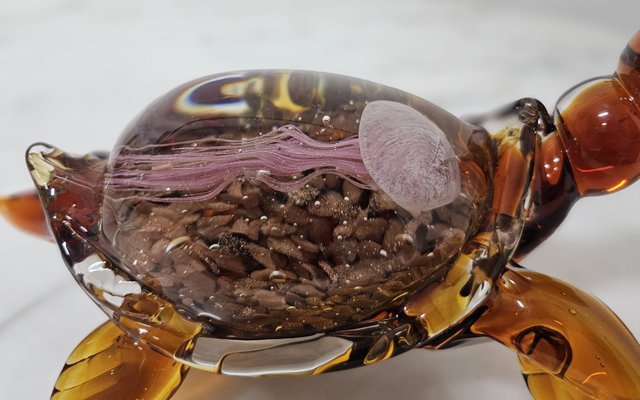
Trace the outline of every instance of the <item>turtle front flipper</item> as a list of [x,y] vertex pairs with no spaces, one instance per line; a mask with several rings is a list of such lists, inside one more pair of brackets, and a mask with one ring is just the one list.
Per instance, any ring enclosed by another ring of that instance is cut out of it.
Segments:
[[57,381],[51,399],[56,400],[73,400],[90,399],[94,400],[135,399],[162,400],[170,398],[183,381],[189,368],[182,364],[153,350],[141,341],[131,338],[110,321],[100,326],[86,337],[71,353]]
[[518,354],[524,376],[530,391],[535,399],[568,399],[572,400],[593,399],[640,399],[640,346],[629,330],[609,308],[594,297],[568,284],[536,272],[510,267],[497,282],[497,294],[487,310],[471,328],[474,333],[485,335],[509,347]]

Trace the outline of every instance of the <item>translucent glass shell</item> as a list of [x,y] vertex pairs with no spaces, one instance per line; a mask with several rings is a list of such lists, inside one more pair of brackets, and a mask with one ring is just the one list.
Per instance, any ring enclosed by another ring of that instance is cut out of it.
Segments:
[[[484,170],[484,161],[468,149],[473,132],[469,126],[428,102],[395,89],[360,80],[321,73],[280,71],[253,72],[202,78],[179,87],[151,105],[127,129],[112,152],[104,180],[104,201],[102,205],[102,233],[121,269],[172,303],[184,314],[209,324],[214,334],[247,337],[291,336],[335,329],[374,317],[378,313],[396,307],[410,294],[441,278],[481,215],[486,176],[462,172],[466,169]],[[386,150],[398,162],[371,169]],[[388,112],[388,118],[363,115],[374,106]],[[369,156],[362,148],[364,134],[371,138],[366,145],[376,151]]]

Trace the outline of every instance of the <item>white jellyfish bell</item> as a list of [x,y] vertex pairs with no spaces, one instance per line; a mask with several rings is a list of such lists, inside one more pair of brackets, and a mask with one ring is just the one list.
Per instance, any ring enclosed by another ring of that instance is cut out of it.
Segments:
[[460,174],[458,160],[443,131],[425,116],[412,108],[401,103],[389,101],[373,101],[366,106],[361,117],[359,129],[359,144],[363,162],[373,181],[399,205],[414,214],[440,207],[453,201],[460,192]]

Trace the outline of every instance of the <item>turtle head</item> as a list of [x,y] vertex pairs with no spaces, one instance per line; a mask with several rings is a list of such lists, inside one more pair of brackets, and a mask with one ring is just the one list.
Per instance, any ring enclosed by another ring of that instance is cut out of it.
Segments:
[[640,178],[640,31],[632,38],[622,53],[616,70],[613,75],[593,79],[579,84],[565,93],[559,100],[555,114],[556,124],[563,144],[570,162],[578,191],[581,196],[607,194],[624,188]]

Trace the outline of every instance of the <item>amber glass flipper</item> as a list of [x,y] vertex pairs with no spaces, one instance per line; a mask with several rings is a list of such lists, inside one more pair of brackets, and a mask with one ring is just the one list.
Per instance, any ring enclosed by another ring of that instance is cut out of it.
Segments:
[[158,400],[169,399],[180,385],[188,371],[188,367],[151,349],[142,343],[129,337],[109,320],[87,336],[71,353],[57,381],[51,399],[56,400],[82,400],[86,399],[99,400]]
[[18,228],[24,231],[49,240],[53,240],[49,233],[45,217],[39,197],[35,191],[30,191],[5,197],[0,197],[0,214],[4,215],[6,219]]
[[640,399],[640,346],[628,329],[608,307],[594,297],[559,280],[529,270],[509,268],[497,282],[497,294],[491,306],[472,327],[472,332],[488,336],[512,349],[518,354],[525,379],[534,398],[542,400],[585,399]]

